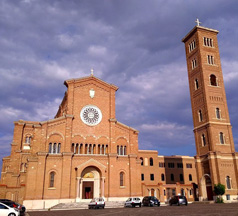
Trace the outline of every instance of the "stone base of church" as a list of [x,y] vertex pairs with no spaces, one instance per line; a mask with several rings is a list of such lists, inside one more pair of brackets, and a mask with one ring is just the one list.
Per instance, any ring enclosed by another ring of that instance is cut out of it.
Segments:
[[75,202],[75,199],[48,199],[44,200],[25,200],[23,201],[23,205],[25,206],[27,210],[40,209],[48,209],[60,203],[71,203]]

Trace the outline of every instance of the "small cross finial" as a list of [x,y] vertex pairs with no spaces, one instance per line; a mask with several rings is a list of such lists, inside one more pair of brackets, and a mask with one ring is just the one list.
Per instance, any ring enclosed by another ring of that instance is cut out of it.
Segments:
[[197,26],[200,26],[201,23],[198,18],[197,18],[195,22],[196,24],[197,22]]
[[92,67],[91,70],[91,76],[95,75],[92,73],[94,73],[94,69]]

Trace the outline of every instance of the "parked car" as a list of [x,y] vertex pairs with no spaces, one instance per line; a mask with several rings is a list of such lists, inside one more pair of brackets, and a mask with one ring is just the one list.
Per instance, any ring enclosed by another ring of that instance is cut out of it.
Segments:
[[19,210],[16,208],[11,207],[1,202],[0,203],[0,215],[3,216],[19,216],[20,214]]
[[105,206],[105,202],[103,198],[101,197],[99,198],[93,198],[89,204],[88,205],[88,209],[89,209],[96,208],[94,209],[100,208],[104,208]]
[[187,205],[187,200],[185,196],[173,196],[169,201],[169,205],[172,206],[173,204],[180,205]]
[[24,215],[25,214],[25,210],[26,210],[25,206],[11,200],[5,199],[0,199],[0,202],[5,204],[9,206],[9,207],[16,208],[19,210],[20,214],[20,215]]
[[124,207],[134,207],[138,206],[141,207],[141,202],[140,198],[136,197],[131,197],[127,199],[124,205]]
[[159,207],[160,206],[160,202],[156,197],[152,196],[147,196],[143,198],[142,202],[143,206],[158,206]]

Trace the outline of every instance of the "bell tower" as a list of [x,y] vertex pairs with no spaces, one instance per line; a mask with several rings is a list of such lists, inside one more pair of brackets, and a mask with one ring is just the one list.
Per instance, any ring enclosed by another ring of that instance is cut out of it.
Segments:
[[199,20],[197,19],[197,24],[182,40],[185,44],[186,57],[191,101],[194,127],[194,133],[197,153],[196,157],[196,161],[200,200],[212,200],[214,185],[220,183],[226,185],[226,195],[225,199],[232,199],[233,196],[237,195],[238,181],[238,173],[237,169],[238,165],[238,154],[235,150],[228,110],[220,59],[217,37],[218,31],[216,30],[200,26]]

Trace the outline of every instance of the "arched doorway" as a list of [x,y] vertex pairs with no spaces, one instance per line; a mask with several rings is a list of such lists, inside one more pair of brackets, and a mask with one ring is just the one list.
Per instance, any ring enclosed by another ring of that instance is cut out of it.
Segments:
[[81,193],[80,195],[81,199],[91,199],[95,197],[99,197],[100,195],[100,171],[95,167],[87,167],[82,171],[81,176],[79,183]]
[[201,182],[201,188],[203,200],[213,200],[213,193],[211,179],[209,174],[206,174],[202,177]]

